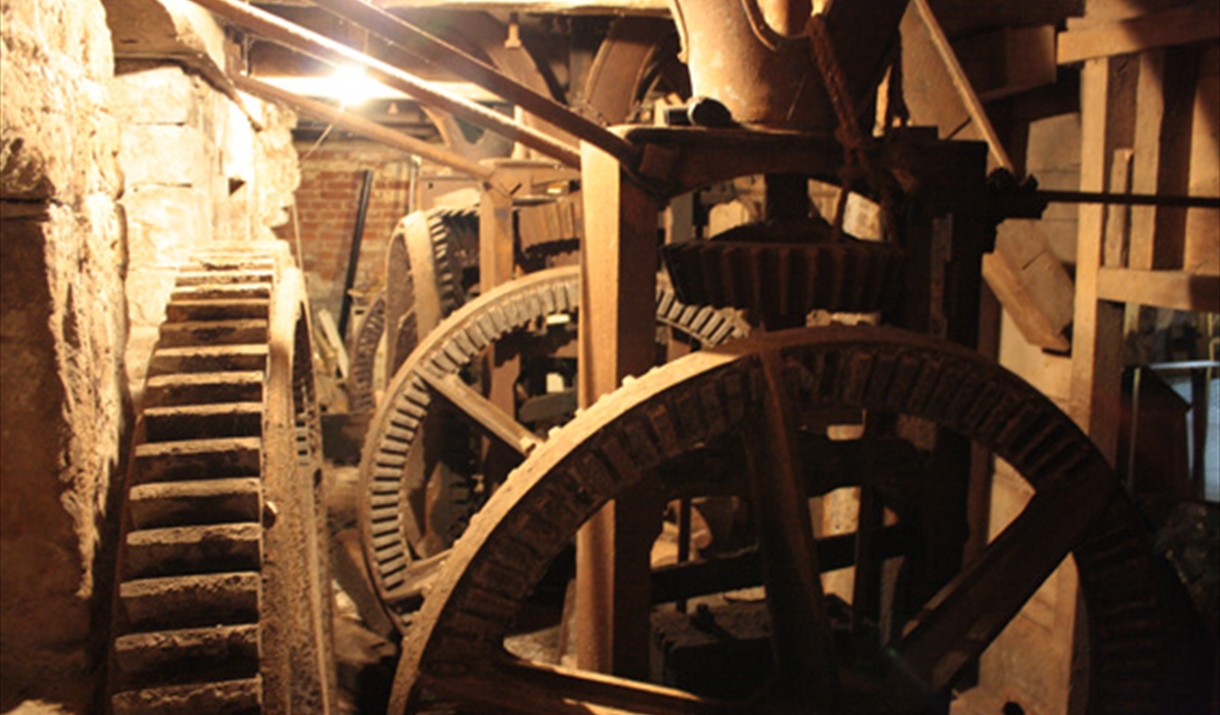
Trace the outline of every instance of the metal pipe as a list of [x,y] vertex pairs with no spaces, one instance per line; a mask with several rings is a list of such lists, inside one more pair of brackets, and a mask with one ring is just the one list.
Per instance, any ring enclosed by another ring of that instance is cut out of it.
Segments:
[[346,269],[337,329],[340,341],[346,341],[346,331],[352,299],[351,292],[357,270],[359,257],[373,176],[373,170],[364,169],[357,210],[356,221],[353,232]]
[[364,67],[374,78],[390,87],[408,94],[426,103],[484,127],[554,158],[565,165],[580,167],[580,156],[577,150],[497,112],[442,90],[404,71],[271,14],[235,0],[191,0],[197,4],[236,25],[286,47],[333,64],[354,63]]
[[1039,200],[1048,202],[1081,203],[1095,203],[1113,205],[1146,205],[1162,207],[1220,208],[1220,197],[1182,196],[1176,195],[1135,194],[1096,192],[1038,190],[1030,195]]
[[359,116],[344,112],[325,104],[282,89],[250,77],[234,75],[231,80],[241,90],[270,101],[281,102],[312,118],[329,123],[372,140],[451,168],[459,172],[484,180],[490,179],[494,172],[492,168],[465,158],[436,144],[429,143],[394,130]]
[[400,18],[362,0],[312,0],[315,4],[372,32],[431,62],[435,62],[463,78],[492,92],[575,137],[598,147],[632,167],[636,157],[636,148],[620,137],[552,99],[537,92],[472,56]]

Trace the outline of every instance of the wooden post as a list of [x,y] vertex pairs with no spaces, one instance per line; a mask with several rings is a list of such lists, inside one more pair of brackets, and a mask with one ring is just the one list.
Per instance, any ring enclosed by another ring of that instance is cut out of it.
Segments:
[[[1122,307],[1098,300],[1098,280],[1104,251],[1106,207],[1098,204],[1082,204],[1079,210],[1075,303],[1072,354],[1072,382],[1068,413],[1092,439],[1110,463],[1114,464],[1117,451],[1118,417],[1120,413],[1122,356]],[[1104,191],[1112,152],[1108,142],[1107,119],[1111,96],[1109,58],[1087,60],[1082,72],[1081,101],[1082,140],[1080,190],[1085,191]]]
[[[516,184],[516,172],[511,168],[497,169],[491,180],[485,182],[479,206],[479,250],[480,290],[485,294],[497,286],[512,280],[514,275],[514,250],[513,191]],[[486,393],[489,401],[509,415],[516,415],[515,384],[520,373],[520,357],[515,355],[505,358],[503,350],[492,344],[487,350],[486,365]],[[485,479],[499,484],[520,461],[519,456],[506,449],[500,441],[486,438],[483,442]]]
[[[652,367],[655,357],[655,277],[657,266],[657,202],[628,180],[614,157],[587,143],[581,146],[585,232],[581,256],[581,300],[579,318],[579,404],[586,408],[600,396],[616,389],[624,376],[641,374]],[[660,515],[627,496],[609,504],[577,534],[577,661],[580,668],[644,679],[648,674],[650,593],[648,588],[649,554]]]

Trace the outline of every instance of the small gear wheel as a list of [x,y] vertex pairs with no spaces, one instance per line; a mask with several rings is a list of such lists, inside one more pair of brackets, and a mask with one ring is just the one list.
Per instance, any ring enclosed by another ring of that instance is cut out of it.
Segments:
[[865,313],[883,310],[895,301],[901,273],[901,250],[893,243],[861,240],[846,235],[836,240],[830,225],[820,218],[797,221],[769,221],[740,225],[706,241],[685,242],[664,247],[664,259],[679,298],[686,303],[748,310],[768,324],[803,324],[803,317],[817,309],[835,312]]

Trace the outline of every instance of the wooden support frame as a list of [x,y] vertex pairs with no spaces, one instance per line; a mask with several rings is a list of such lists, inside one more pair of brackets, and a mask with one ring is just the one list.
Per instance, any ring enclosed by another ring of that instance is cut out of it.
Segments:
[[[616,158],[585,142],[581,147],[585,233],[581,254],[581,296],[578,337],[580,366],[578,390],[579,404],[584,408],[618,387],[625,376],[642,374],[652,367],[655,359],[655,294],[659,202],[630,180]],[[648,675],[651,594],[639,575],[647,574],[657,515],[644,503],[613,501],[579,531],[577,538],[577,661],[580,668],[642,679]]]
[[1059,64],[1070,64],[1087,60],[1145,51],[1170,46],[1220,39],[1220,7],[1208,0],[1204,0],[1185,6],[1139,16],[1090,25],[1072,27],[1058,36],[1057,60]]
[[[1122,352],[1115,348],[1121,344],[1123,313],[1121,306],[1099,300],[1098,285],[1105,250],[1106,208],[1100,205],[1084,204],[1079,207],[1076,286],[1072,351],[1072,377],[1068,413],[1091,438],[1111,465],[1116,461],[1121,395]],[[1114,156],[1107,130],[1111,99],[1111,59],[1101,58],[1086,61],[1082,74],[1082,153],[1080,187],[1082,191],[1106,191],[1110,160]]]

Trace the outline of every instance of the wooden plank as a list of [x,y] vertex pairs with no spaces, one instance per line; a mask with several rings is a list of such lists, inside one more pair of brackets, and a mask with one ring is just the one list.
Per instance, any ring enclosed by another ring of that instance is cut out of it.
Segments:
[[[582,192],[586,228],[581,251],[581,296],[578,339],[579,361],[578,389],[579,403],[584,408],[618,387],[624,377],[645,373],[655,361],[655,299],[657,259],[658,202],[627,178],[621,166],[610,155],[588,144],[582,144]],[[577,664],[583,669],[644,679],[648,678],[651,597],[647,586],[653,533],[659,525],[654,514],[629,496],[613,501],[582,527],[577,536],[576,616]]]
[[1059,64],[1068,64],[1096,58],[1108,57],[1172,46],[1220,39],[1220,8],[1213,2],[1204,1],[1183,7],[1079,29],[1059,33],[1057,60]]
[[[1220,105],[1220,45],[1213,45],[1201,58],[1193,112],[1193,136],[1190,163],[1190,193],[1197,195],[1220,196],[1220,117],[1217,110]],[[1195,273],[1220,274],[1220,209],[1191,209],[1186,218],[1186,243],[1184,253],[1184,268]]]
[[[1130,207],[1119,205],[1111,205],[1108,209],[1102,266],[1119,267],[1127,265],[1129,243]],[[1115,151],[1111,170],[1110,187],[1112,192],[1130,193],[1131,189],[1131,171],[1134,152],[1130,149],[1123,148]]]
[[1102,268],[1099,275],[1097,290],[1099,299],[1186,311],[1220,313],[1220,276],[1194,274],[1182,271],[1164,270],[1144,270],[1113,268]]
[[981,101],[988,102],[1055,83],[1057,79],[1055,40],[1056,33],[1053,25],[1044,25],[1035,27],[1004,27],[956,41],[952,45],[964,71]]
[[[1057,325],[1041,307],[1023,280],[1019,271],[1015,270],[1000,252],[983,255],[983,275],[987,283],[1017,326],[1026,341],[1042,348],[1066,352],[1070,346],[1062,331],[1066,324]],[[1070,279],[1065,297],[1067,304],[1069,322],[1072,296]]]
[[[1139,58],[1139,71],[1136,92],[1136,108],[1131,176],[1131,192],[1155,194],[1160,162],[1160,140],[1165,111],[1163,86],[1164,53],[1161,49],[1142,54]],[[1128,265],[1133,268],[1146,269],[1152,268],[1157,206],[1135,207],[1131,210],[1131,217]]]
[[[515,193],[529,186],[530,164],[522,166],[512,160],[494,161],[495,169],[492,180],[484,183],[479,206],[479,252],[480,290],[485,293],[513,279],[515,266],[513,200]],[[515,386],[520,373],[520,356],[493,343],[486,351],[484,359],[487,381],[488,406],[510,420],[516,413]],[[485,478],[497,482],[505,478],[518,463],[516,455],[505,451],[498,443],[484,441],[483,448]],[[511,441],[504,440],[517,453],[521,449]]]
[[[1192,128],[1200,52],[1197,48],[1182,47],[1166,50],[1163,78],[1164,108],[1165,114],[1161,125],[1159,170],[1157,177],[1156,193],[1162,195],[1186,195],[1190,187]],[[1183,208],[1163,206],[1157,209],[1152,262],[1153,269],[1181,269],[1184,264],[1187,210]]]
[[[1121,413],[1122,329],[1122,307],[1099,302],[1097,293],[1098,279],[1103,254],[1105,206],[1084,204],[1079,207],[1077,258],[1072,355],[1072,384],[1068,413],[1092,439],[1109,462],[1113,465],[1117,452],[1118,418]],[[1082,74],[1082,140],[1080,190],[1104,192],[1111,149],[1108,145],[1107,123],[1111,101],[1111,61],[1105,58],[1086,61]]]
[[968,78],[962,68],[953,49],[935,17],[926,0],[912,0],[911,4],[926,28],[927,36],[935,48],[951,78],[954,86],[974,125],[986,142],[995,163],[1001,168],[1011,170],[1013,166]]
[[1068,17],[1066,23],[1067,30],[1076,30],[1111,22],[1136,18],[1154,12],[1159,12],[1192,4],[1192,0],[1085,0],[1082,17]]

